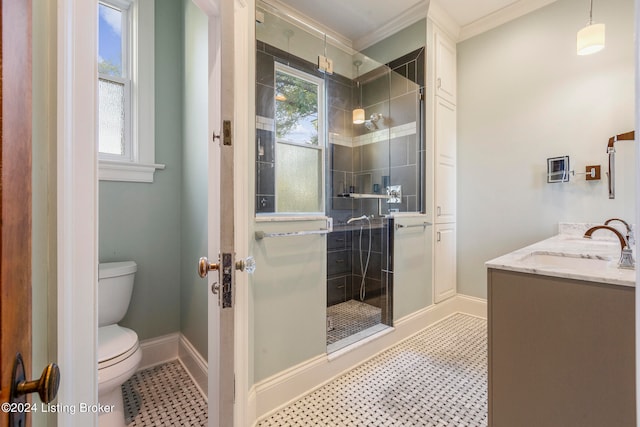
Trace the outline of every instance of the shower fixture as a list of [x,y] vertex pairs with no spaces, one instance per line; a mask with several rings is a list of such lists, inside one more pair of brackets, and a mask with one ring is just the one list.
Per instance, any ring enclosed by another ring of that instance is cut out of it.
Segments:
[[368,217],[366,215],[362,215],[362,216],[349,219],[347,222],[347,224],[350,224],[354,222],[364,220],[368,220]]
[[383,115],[379,113],[374,113],[369,117],[371,118],[364,123],[367,130],[371,131],[375,131],[379,128],[377,124],[377,122],[381,119],[383,119]]
[[366,220],[368,224],[369,234],[368,245],[368,249],[367,253],[366,262],[363,262],[362,238],[364,225],[362,222],[360,227],[359,242],[359,253],[360,269],[362,276],[359,295],[360,301],[364,301],[366,294],[366,282],[365,280],[370,260],[371,252],[372,231],[372,227],[370,218],[366,215],[359,216],[361,217],[352,218],[347,221],[347,225],[357,221],[362,221]]

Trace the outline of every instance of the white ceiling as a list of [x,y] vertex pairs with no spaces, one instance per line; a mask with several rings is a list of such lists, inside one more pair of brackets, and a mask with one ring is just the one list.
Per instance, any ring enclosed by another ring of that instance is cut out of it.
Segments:
[[353,41],[358,40],[397,16],[402,12],[425,0],[347,0],[280,0],[296,10]]
[[[359,40],[378,29],[399,16],[405,11],[415,6],[419,3],[426,3],[426,0],[321,0],[279,0],[283,3],[353,41]],[[551,2],[542,0],[439,0],[438,5],[462,28],[495,14],[505,13],[508,9],[532,10],[531,5]]]

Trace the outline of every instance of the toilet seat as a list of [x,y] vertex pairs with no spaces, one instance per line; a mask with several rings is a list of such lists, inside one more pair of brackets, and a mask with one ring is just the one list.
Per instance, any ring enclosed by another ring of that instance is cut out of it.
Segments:
[[132,330],[115,324],[98,328],[98,369],[104,369],[119,363],[130,357],[139,349],[139,343],[137,334]]

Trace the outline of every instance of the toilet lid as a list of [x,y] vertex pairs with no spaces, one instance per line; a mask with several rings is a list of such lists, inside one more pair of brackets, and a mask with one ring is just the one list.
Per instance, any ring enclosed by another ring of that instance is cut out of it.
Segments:
[[98,356],[99,368],[110,366],[128,357],[138,349],[138,336],[133,330],[116,325],[103,326],[98,329]]

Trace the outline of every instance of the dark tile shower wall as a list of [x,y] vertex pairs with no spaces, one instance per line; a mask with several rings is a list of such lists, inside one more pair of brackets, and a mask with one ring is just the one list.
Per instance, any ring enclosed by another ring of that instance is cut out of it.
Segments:
[[[327,305],[330,306],[353,299],[360,301],[360,294],[363,272],[360,263],[360,227],[356,226],[345,230],[334,231],[328,235],[327,271],[328,275],[327,286]],[[389,263],[389,228],[393,226],[391,222],[384,220],[383,224],[378,223],[371,229],[371,253],[365,277],[365,298],[363,302],[382,309],[382,323],[390,324],[392,318],[390,314],[391,300],[387,300],[391,283],[387,273],[390,268]],[[365,221],[362,230],[362,267],[366,267],[366,258],[369,247],[369,228]]]
[[[351,118],[352,103],[351,96],[353,81],[337,74],[327,75],[318,71],[316,65],[263,42],[257,41],[256,52],[256,115],[262,117],[273,120],[275,113],[275,78],[274,65],[276,61],[305,72],[311,75],[324,79],[327,97],[327,117],[329,134],[336,134],[348,137],[352,137]],[[256,213],[266,213],[275,212],[275,141],[273,125],[268,126],[258,125],[256,135]],[[352,172],[352,162],[348,160],[343,167]],[[345,202],[343,207],[351,209],[351,202]],[[345,178],[352,182],[352,176]],[[333,153],[332,146],[327,151]],[[329,158],[333,157],[330,153]]]
[[[401,204],[391,205],[401,211],[420,211],[418,194],[422,194],[419,178],[425,155],[420,130],[414,134],[356,147],[331,143],[327,146],[327,215],[333,218],[337,230],[328,235],[327,264],[328,268],[327,301],[328,306],[352,299],[359,300],[362,275],[359,258],[360,227],[348,230],[341,226],[351,217],[378,213],[377,201],[337,197],[343,193],[354,192],[373,193],[373,184],[379,184],[379,193],[384,193],[383,176],[390,176],[390,185],[402,185],[403,196]],[[352,109],[362,99],[366,119],[373,113],[382,113],[386,119],[380,125],[381,129],[412,123],[421,115],[419,95],[424,86],[424,49],[419,49],[360,77],[362,96],[356,82],[339,75],[325,75],[317,71],[315,65],[262,42],[257,43],[256,115],[273,121],[275,112],[274,65],[277,61],[324,79],[326,88],[328,131],[330,142],[333,137],[350,139],[368,133],[364,126],[352,124]],[[370,263],[365,277],[366,293],[365,302],[382,309],[383,323],[391,324],[390,295],[391,280],[385,272],[389,258],[388,250],[389,227],[385,221],[373,229]],[[275,141],[273,125],[256,127],[256,213],[275,212]],[[362,246],[366,256],[369,240],[368,227],[363,228]]]
[[[383,113],[384,121],[381,129],[402,126],[416,121],[417,128],[415,133],[353,148],[355,188],[358,192],[369,193],[375,192],[373,186],[377,183],[380,194],[385,191],[384,176],[389,176],[389,185],[402,185],[402,203],[390,205],[383,203],[383,213],[388,213],[388,207],[402,211],[421,211],[423,188],[420,178],[423,175],[425,153],[423,141],[423,121],[419,119],[423,114],[423,104],[420,99],[424,89],[424,72],[425,64],[424,49],[421,48],[366,74],[361,77],[362,97],[366,118],[375,113]],[[356,208],[356,215],[378,213],[378,202],[374,200],[362,200]],[[354,125],[354,134],[360,136],[370,133],[363,125]]]

